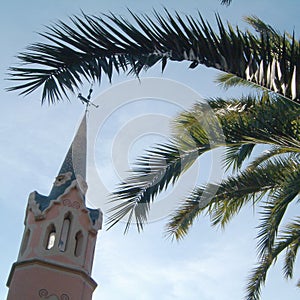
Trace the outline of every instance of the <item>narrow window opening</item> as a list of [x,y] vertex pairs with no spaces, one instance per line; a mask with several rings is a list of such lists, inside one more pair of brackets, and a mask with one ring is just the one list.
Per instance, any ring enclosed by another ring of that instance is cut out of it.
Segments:
[[58,247],[60,251],[64,252],[66,249],[69,233],[71,222],[70,217],[68,216],[64,218],[63,224],[60,239]]
[[26,233],[25,233],[21,249],[21,254],[22,256],[27,248],[29,240],[30,234],[30,229],[27,229]]
[[76,257],[78,257],[82,254],[83,246],[83,235],[81,231],[80,231],[76,233],[75,240],[75,249],[74,253]]
[[46,249],[49,250],[52,248],[53,248],[54,244],[55,244],[56,234],[55,228],[53,227],[49,233],[48,238]]

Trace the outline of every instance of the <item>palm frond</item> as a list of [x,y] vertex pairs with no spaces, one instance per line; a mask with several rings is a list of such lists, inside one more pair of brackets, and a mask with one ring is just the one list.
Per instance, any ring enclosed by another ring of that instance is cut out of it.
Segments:
[[[147,69],[161,62],[163,70],[168,61],[189,61],[192,69],[200,65],[214,68],[247,80],[253,83],[264,87],[298,103],[300,94],[300,81],[299,77],[300,57],[300,46],[294,37],[286,34],[276,38],[270,37],[270,30],[253,34],[249,31],[243,32],[238,28],[234,28],[229,24],[225,26],[218,15],[216,16],[217,32],[199,14],[198,19],[188,15],[181,16],[176,12],[173,16],[165,9],[165,16],[154,11],[154,17],[144,16],[139,16],[131,12],[133,22],[116,15],[89,16],[84,14],[80,17],[76,16],[70,19],[70,25],[60,22],[48,28],[48,32],[41,34],[47,41],[29,45],[28,50],[18,56],[19,61],[25,65],[10,68],[10,78],[18,83],[7,90],[20,90],[20,94],[28,94],[42,86],[42,100],[52,102],[60,100],[69,92],[73,92],[81,85],[83,80],[100,81],[104,73],[111,81],[114,72],[124,71],[128,70],[136,75],[140,73],[142,69]],[[259,27],[256,21],[255,28]]]
[[266,103],[255,105],[252,109],[241,111],[236,115],[232,114],[229,118],[222,118],[221,122],[224,134],[226,137],[226,141],[230,144],[235,144],[241,141],[248,143],[276,145],[287,148],[291,151],[299,152],[299,133],[297,128],[296,131],[294,122],[298,123],[296,114],[300,112],[297,108],[295,111],[290,110],[291,116],[289,117],[286,112],[280,110],[286,107],[281,101],[275,102],[270,104]]
[[[283,217],[289,205],[300,192],[300,172],[299,161],[293,161],[289,155],[287,157],[275,160],[274,165],[278,166],[278,172],[276,173],[276,177],[280,182],[276,190],[271,194],[263,207],[261,222],[258,227],[260,230],[258,236],[258,245],[259,255],[262,256],[272,248]],[[279,172],[283,167],[284,172]]]
[[119,185],[117,190],[112,194],[113,202],[118,201],[120,203],[107,212],[111,214],[108,219],[107,224],[112,226],[128,215],[129,216],[125,230],[127,231],[134,215],[135,217],[138,230],[142,229],[147,217],[151,202],[156,195],[167,187],[170,183],[174,183],[179,176],[197,159],[200,154],[210,149],[209,145],[194,148],[189,151],[183,151],[178,147],[174,145],[162,145],[150,151],[137,161],[137,166],[133,168],[132,175]]
[[[202,212],[206,212],[210,217],[213,226],[220,225],[223,227],[230,221],[232,217],[236,215],[245,204],[252,200],[254,205],[266,194],[272,192],[279,188],[282,183],[282,178],[291,172],[295,172],[295,164],[291,164],[288,158],[276,164],[276,163],[269,161],[262,166],[252,169],[246,169],[234,176],[230,176],[218,185],[210,183],[207,186],[196,188],[187,199],[184,200],[182,206],[177,209],[172,215],[167,227],[167,233],[177,239],[183,238],[193,224],[194,219]],[[264,233],[267,235],[269,229]]]
[[293,277],[294,265],[299,247],[300,245],[300,240],[298,239],[289,245],[287,248],[284,261],[283,271],[285,278],[290,279]]
[[[264,151],[264,152],[249,163],[248,168],[252,168],[253,169],[257,167],[264,162],[277,156],[285,154],[289,154],[290,156],[294,156],[294,152],[291,152],[291,149],[278,146],[274,146],[269,149]],[[296,159],[298,158],[296,157],[295,157]]]
[[256,145],[251,143],[239,145],[235,145],[226,148],[226,154],[224,160],[224,164],[227,170],[231,167],[232,167],[233,171],[237,171],[241,168],[243,163],[251,154],[255,146]]
[[[213,99],[209,99],[208,103],[214,114],[219,119],[224,137],[228,147],[241,145],[241,143],[246,144],[264,144],[277,145],[281,147],[285,147],[287,152],[288,150],[298,152],[300,146],[299,139],[300,135],[299,118],[299,109],[298,105],[291,105],[280,98],[270,98],[265,94],[261,97],[261,101],[257,101],[257,97],[252,96],[244,97],[237,99],[224,100],[219,98]],[[203,113],[203,105],[198,103],[188,112],[184,112],[175,120],[177,129],[182,132],[187,131],[190,135],[190,128],[196,129],[199,124],[198,120],[206,117]],[[217,132],[213,125],[211,131]]]
[[259,85],[255,83],[242,78],[230,73],[221,73],[217,75],[215,81],[218,85],[226,90],[227,90],[232,87],[239,86],[241,86],[251,88],[260,89],[264,91],[266,90],[264,87]]
[[275,30],[273,27],[268,24],[267,24],[257,17],[255,16],[247,16],[243,19],[249,24],[259,33],[269,37],[270,38],[274,40],[282,40],[283,38],[279,31]]
[[285,259],[284,272],[286,277],[292,277],[292,267],[294,263],[295,253],[300,245],[300,219],[298,216],[294,221],[286,226],[281,235],[276,243],[269,252],[264,254],[260,260],[258,265],[253,271],[248,280],[247,288],[247,292],[246,299],[251,300],[259,300],[261,288],[265,282],[267,273],[272,264],[274,263],[278,256],[282,251],[287,250]]
[[260,261],[260,262],[257,267],[253,270],[248,279],[248,283],[246,289],[246,295],[245,299],[250,300],[259,300],[260,298],[261,289],[262,287],[265,283],[268,270],[272,264],[273,263],[273,259],[268,257],[264,257],[264,259]]

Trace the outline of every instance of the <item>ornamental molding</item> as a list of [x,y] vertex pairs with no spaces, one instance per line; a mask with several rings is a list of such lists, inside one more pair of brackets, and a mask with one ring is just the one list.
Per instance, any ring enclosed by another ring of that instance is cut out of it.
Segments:
[[59,296],[55,294],[49,294],[48,290],[44,288],[43,288],[39,290],[38,294],[40,298],[40,300],[44,299],[51,300],[70,300],[70,296],[69,298],[68,294],[64,293]]

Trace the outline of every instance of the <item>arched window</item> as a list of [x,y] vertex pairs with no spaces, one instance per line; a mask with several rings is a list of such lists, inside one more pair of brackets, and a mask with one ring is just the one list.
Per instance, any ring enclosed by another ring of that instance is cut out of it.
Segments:
[[70,216],[68,216],[64,218],[62,229],[61,233],[58,247],[60,251],[64,252],[66,249],[69,233],[71,222]]
[[46,249],[49,250],[54,247],[56,236],[56,230],[54,225],[52,224],[48,227],[46,235],[47,236],[46,243]]
[[21,255],[23,255],[28,245],[30,234],[30,229],[27,229],[23,239],[21,250]]
[[83,235],[81,231],[80,231],[76,233],[75,240],[75,249],[74,253],[76,257],[78,257],[82,254],[83,246]]

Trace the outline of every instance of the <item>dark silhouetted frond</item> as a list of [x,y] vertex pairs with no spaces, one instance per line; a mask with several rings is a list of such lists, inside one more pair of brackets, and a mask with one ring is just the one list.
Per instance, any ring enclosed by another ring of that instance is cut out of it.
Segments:
[[234,28],[229,24],[225,26],[218,15],[216,16],[217,30],[213,30],[211,25],[203,19],[200,13],[197,18],[189,15],[170,14],[166,9],[164,15],[154,12],[154,17],[140,16],[131,12],[133,21],[129,21],[119,16],[113,14],[97,16],[91,16],[85,15],[72,17],[69,24],[62,22],[48,28],[46,33],[41,34],[46,41],[36,43],[28,47],[27,51],[19,54],[18,58],[22,65],[10,67],[10,79],[16,82],[9,90],[19,90],[21,94],[26,95],[42,87],[42,101],[47,100],[51,103],[62,99],[79,87],[84,80],[100,82],[104,74],[111,80],[114,72],[128,72],[136,75],[160,62],[164,71],[168,61],[189,61],[191,70],[202,65],[226,72],[277,93],[289,99],[298,103],[300,94],[300,78],[299,74],[300,60],[300,49],[299,42],[290,34],[279,35],[272,28],[253,16],[247,20],[259,33],[253,34],[249,31],[242,32],[239,28]]

